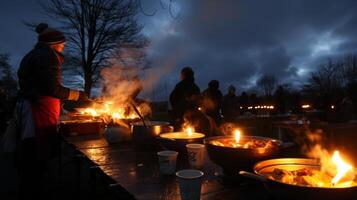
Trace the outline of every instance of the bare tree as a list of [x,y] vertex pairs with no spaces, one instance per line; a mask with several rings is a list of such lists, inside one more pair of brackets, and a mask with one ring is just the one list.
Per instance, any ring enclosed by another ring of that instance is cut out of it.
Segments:
[[14,77],[13,72],[11,68],[10,61],[10,57],[8,54],[0,53],[0,90],[3,90],[0,92],[4,92],[7,96],[15,96],[17,91],[17,82]]
[[345,57],[341,62],[341,74],[344,87],[345,86],[357,82],[357,56],[356,54],[352,54]]
[[338,61],[332,61],[331,59],[326,63],[320,65],[317,70],[311,73],[307,83],[303,86],[303,90],[306,95],[313,99],[314,103],[317,108],[325,109],[329,109],[332,103],[338,103],[344,97],[343,86],[341,76],[341,72],[340,74],[342,64]]
[[264,74],[259,78],[257,82],[257,86],[261,89],[263,93],[266,97],[270,97],[275,89],[277,85],[277,80],[275,76],[267,74]]
[[111,57],[120,55],[123,46],[129,44],[139,47],[143,47],[147,44],[146,40],[140,33],[142,27],[138,25],[136,17],[138,10],[138,2],[134,0],[49,0],[49,2],[42,5],[47,15],[60,22],[68,40],[67,50],[67,62],[63,70],[69,70],[67,75],[71,75],[71,80],[75,83],[80,82],[82,86],[84,81],[84,90],[90,96],[91,88],[100,80],[100,72],[102,68],[109,66],[109,62]]
[[319,66],[318,70],[311,73],[307,83],[304,87],[304,90],[309,92],[310,91],[315,94],[321,96],[331,94],[342,87],[341,83],[341,77],[338,70],[340,66],[340,64],[331,60],[330,60],[325,64],[323,64]]

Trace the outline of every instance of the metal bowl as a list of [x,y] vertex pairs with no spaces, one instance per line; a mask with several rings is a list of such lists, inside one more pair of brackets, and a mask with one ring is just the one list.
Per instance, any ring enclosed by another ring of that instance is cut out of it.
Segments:
[[145,122],[145,126],[144,126],[143,122],[139,122],[131,123],[131,129],[133,136],[133,144],[135,149],[138,150],[148,150],[155,149],[157,145],[156,142],[156,137],[160,134],[166,132],[172,132],[175,128],[169,124],[171,123],[160,121],[147,121],[149,122]]
[[225,174],[232,175],[238,175],[237,170],[245,170],[252,171],[253,167],[256,162],[268,159],[273,158],[278,155],[283,144],[280,140],[265,137],[253,136],[242,136],[240,140],[251,140],[253,139],[258,140],[273,141],[273,147],[269,148],[238,148],[219,146],[212,144],[212,141],[217,140],[232,139],[232,136],[218,136],[205,139],[205,143],[210,160],[223,168]]
[[276,168],[287,168],[291,167],[295,169],[304,168],[319,169],[320,165],[318,161],[313,159],[293,158],[282,158],[280,159],[273,159],[259,162],[254,166],[254,170],[255,174],[248,172],[241,171],[240,174],[260,181],[264,183],[265,188],[277,199],[308,200],[315,200],[319,199],[330,200],[348,200],[357,199],[357,186],[354,186],[342,188],[314,187],[288,184],[280,182],[268,178],[264,175],[271,172]]

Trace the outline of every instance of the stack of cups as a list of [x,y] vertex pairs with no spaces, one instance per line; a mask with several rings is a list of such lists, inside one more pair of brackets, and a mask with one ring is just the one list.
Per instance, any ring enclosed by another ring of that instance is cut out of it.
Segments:
[[204,173],[202,171],[191,169],[187,169],[189,170],[182,170],[177,172],[176,175],[178,177],[180,190],[181,200],[199,200],[200,198],[202,181]]
[[189,163],[192,168],[197,169],[202,169],[204,165],[204,164],[205,146],[202,144],[187,144],[186,146],[187,150]]
[[161,151],[157,153],[159,160],[159,165],[161,174],[166,175],[174,175],[176,170],[176,163],[178,152],[174,151]]

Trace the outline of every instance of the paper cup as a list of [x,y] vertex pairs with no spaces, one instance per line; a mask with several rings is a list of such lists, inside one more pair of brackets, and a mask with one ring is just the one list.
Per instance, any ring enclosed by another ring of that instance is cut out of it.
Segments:
[[157,153],[159,159],[159,163],[160,169],[161,174],[168,175],[172,175],[175,173],[176,169],[176,163],[178,152],[174,151],[161,151]]
[[205,151],[204,153],[205,147],[203,144],[187,144],[186,146],[188,154],[188,158],[190,166],[196,169],[202,169],[204,165]]
[[181,199],[184,200],[199,200],[200,198],[202,181],[204,173],[202,171],[191,169],[187,169],[189,170],[182,170],[177,172],[176,175],[178,178],[180,191]]

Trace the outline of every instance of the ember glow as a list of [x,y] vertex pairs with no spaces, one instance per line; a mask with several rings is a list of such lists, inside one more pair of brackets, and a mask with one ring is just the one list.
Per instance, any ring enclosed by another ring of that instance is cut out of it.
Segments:
[[246,136],[247,137],[242,137],[242,133],[239,129],[235,129],[234,134],[233,136],[228,136],[220,138],[210,141],[211,144],[217,146],[232,148],[256,149],[257,149],[259,153],[259,150],[264,153],[266,149],[268,149],[276,147],[277,145],[274,140],[266,139],[262,139]]
[[352,170],[352,166],[345,162],[340,156],[339,151],[335,151],[332,157],[332,162],[336,165],[337,169],[337,173],[336,174],[333,178],[331,182],[332,186],[336,185],[347,173],[348,171]]

